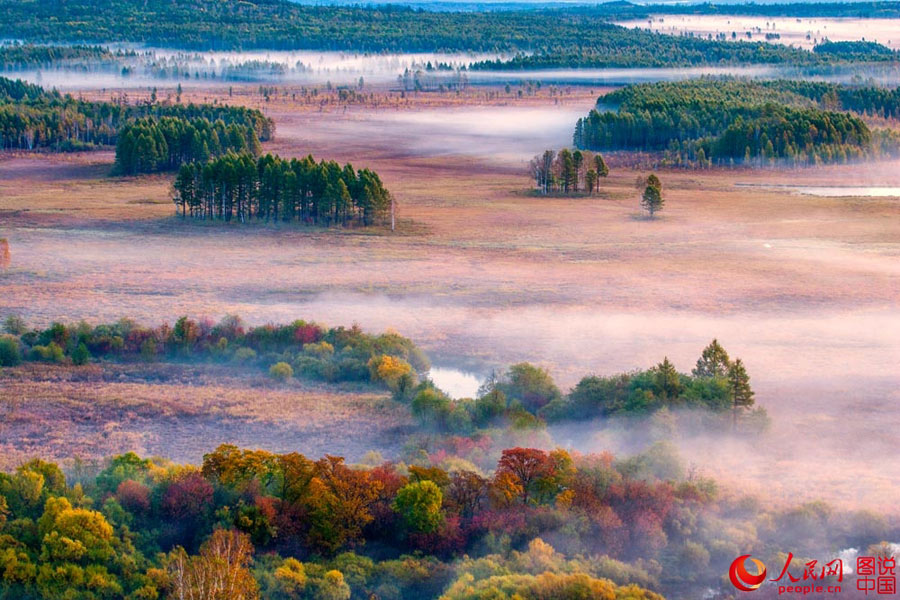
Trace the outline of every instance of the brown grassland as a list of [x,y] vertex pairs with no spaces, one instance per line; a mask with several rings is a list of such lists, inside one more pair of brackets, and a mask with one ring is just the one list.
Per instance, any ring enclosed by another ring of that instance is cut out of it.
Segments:
[[[326,231],[271,225],[212,227],[174,219],[169,175],[111,179],[112,153],[10,156],[0,158],[0,237],[8,237],[12,264],[0,274],[0,316],[15,312],[37,326],[56,320],[110,321],[125,316],[153,324],[185,314],[217,318],[233,312],[254,323],[302,318],[375,330],[393,327],[423,347],[438,365],[463,367],[477,373],[526,359],[549,367],[564,388],[591,371],[604,374],[652,365],[666,355],[687,372],[704,344],[715,337],[748,365],[759,402],[768,408],[778,440],[755,460],[734,459],[741,443],[698,439],[682,445],[690,460],[727,481],[738,465],[763,489],[854,502],[849,483],[872,504],[897,508],[898,473],[881,460],[895,450],[900,378],[900,203],[897,198],[835,198],[801,195],[766,185],[900,185],[900,162],[801,169],[661,171],[666,207],[657,220],[642,216],[634,180],[646,172],[631,157],[611,156],[612,173],[596,197],[542,198],[531,193],[525,164],[534,153],[568,144],[575,118],[589,110],[599,90],[571,88],[523,96],[479,88],[462,94],[378,94],[366,101],[341,103],[325,92],[316,102],[295,99],[289,89],[264,99],[255,88],[191,91],[185,99],[238,102],[261,107],[277,122],[277,137],[265,149],[286,156],[312,155],[375,168],[398,199],[399,230]],[[192,461],[220,442],[322,453],[343,452],[357,458],[370,448],[391,451],[408,420],[405,410],[378,395],[301,385],[281,387],[256,376],[235,378],[209,367],[172,367],[157,381],[145,367],[91,367],[82,374],[21,368],[3,373],[0,393],[22,399],[0,434],[7,456],[71,454],[73,447],[92,457],[132,449]],[[804,490],[791,483],[802,472]],[[108,98],[115,91],[82,95]],[[128,90],[132,100],[147,92]]]

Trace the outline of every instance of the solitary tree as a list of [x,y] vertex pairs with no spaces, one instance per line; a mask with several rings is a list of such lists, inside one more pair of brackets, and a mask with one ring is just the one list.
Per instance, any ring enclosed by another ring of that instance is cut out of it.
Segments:
[[659,179],[655,174],[651,174],[646,181],[646,186],[644,189],[641,200],[642,207],[649,212],[651,218],[653,218],[654,214],[663,209],[664,201],[661,191],[661,183]]
[[754,403],[754,393],[750,387],[749,376],[741,360],[737,358],[728,370],[728,379],[729,391],[731,396],[733,411],[733,427],[736,428],[739,412],[748,410]]
[[651,218],[653,218],[655,213],[662,209],[664,202],[660,191],[658,188],[648,185],[643,192],[641,202],[643,208],[649,212]]

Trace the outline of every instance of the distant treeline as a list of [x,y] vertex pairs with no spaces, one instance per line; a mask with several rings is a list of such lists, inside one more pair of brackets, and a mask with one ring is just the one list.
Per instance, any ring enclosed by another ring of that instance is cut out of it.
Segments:
[[23,44],[5,44],[0,46],[0,69],[7,71],[29,69],[53,68],[63,66],[87,65],[103,62],[115,62],[122,58],[137,56],[134,51],[121,51],[114,53],[104,47],[98,46],[75,45],[71,46]]
[[[5,323],[6,334],[0,334],[0,367],[17,365],[23,361],[82,365],[95,360],[156,362],[162,360],[209,360],[242,365],[254,365],[267,370],[281,363],[289,366],[293,375],[325,381],[383,382],[397,372],[413,374],[426,371],[431,367],[425,354],[408,339],[395,333],[367,334],[357,326],[327,328],[316,323],[299,320],[283,325],[268,324],[249,328],[237,316],[227,316],[217,324],[207,319],[194,320],[183,316],[174,323],[153,328],[140,325],[129,319],[93,326],[84,322],[73,324],[54,323],[45,329],[30,329],[17,317],[9,317]],[[277,368],[272,375],[283,378]]]
[[225,126],[238,125],[250,130],[259,140],[266,141],[274,135],[274,124],[258,110],[220,105],[167,105],[155,103],[126,104],[84,101],[20,81],[0,77],[0,141],[3,149],[30,150],[44,148],[60,151],[90,148],[99,145],[115,144],[121,128],[138,119],[151,117],[156,120],[166,117],[194,121],[204,119],[212,123],[220,121]]
[[196,161],[204,162],[229,152],[246,153],[256,157],[260,152],[260,144],[253,126],[236,123],[226,124],[221,119],[213,123],[204,118],[186,119],[176,117],[162,117],[159,121],[149,117],[126,124],[119,133],[116,148],[116,172],[125,175],[175,169],[183,164]]
[[813,2],[769,3],[747,2],[742,3],[664,4],[640,4],[624,1],[622,2],[608,2],[592,7],[571,9],[618,19],[644,19],[653,15],[722,15],[733,16],[737,15],[783,17],[802,17],[893,18],[900,17],[900,2],[893,1],[845,2]]
[[391,196],[376,173],[368,169],[355,170],[349,163],[342,167],[334,161],[315,162],[312,156],[290,160],[267,154],[257,159],[249,154],[229,153],[214,160],[182,165],[175,180],[175,201],[183,216],[197,219],[247,222],[251,220],[298,222],[311,225],[357,225],[368,226],[382,221],[390,209]]
[[806,164],[818,162],[840,162],[897,151],[900,141],[896,133],[886,130],[872,131],[860,118],[844,111],[854,111],[880,117],[896,118],[900,91],[877,88],[856,88],[832,84],[796,81],[757,82],[731,79],[723,80],[705,78],[685,82],[632,85],[603,96],[588,117],[577,122],[574,140],[576,146],[589,149],[622,149],[664,152],[666,163],[679,166],[706,166],[710,164],[754,163],[784,160],[791,164]]
[[779,64],[806,65],[820,61],[808,51],[787,46],[760,42],[711,40],[698,37],[665,35],[637,29],[628,29],[600,23],[595,26],[605,32],[603,36],[594,43],[575,44],[529,53],[520,53],[512,58],[478,62],[470,66],[470,70],[523,70],[573,68],[682,67],[696,65]]
[[0,0],[0,17],[6,37],[36,42],[96,42],[126,41],[158,46],[197,49],[306,49],[372,52],[473,51],[520,53],[512,62],[482,63],[475,68],[507,68],[631,66],[682,66],[702,64],[773,63],[806,64],[834,60],[805,50],[763,43],[737,43],[686,36],[679,37],[616,26],[607,21],[623,17],[613,5],[590,9],[486,11],[478,12],[423,11],[397,6],[305,6],[285,0],[268,0],[252,3],[229,0],[52,0],[36,3],[25,0]]
[[813,48],[814,53],[822,55],[856,61],[897,60],[900,56],[897,51],[876,42],[866,41],[842,41],[838,42],[824,41]]

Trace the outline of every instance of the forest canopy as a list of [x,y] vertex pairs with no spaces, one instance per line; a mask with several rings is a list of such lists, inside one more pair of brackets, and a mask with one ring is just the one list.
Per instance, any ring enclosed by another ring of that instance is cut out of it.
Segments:
[[[236,130],[246,145],[256,148],[253,138],[263,142],[274,136],[274,123],[258,110],[224,105],[166,104],[150,102],[133,104],[83,101],[21,81],[0,77],[0,141],[4,149],[32,150],[42,148],[58,151],[89,149],[99,145],[116,145],[121,128],[130,129],[138,119],[148,119],[140,126],[146,128],[167,117],[166,127],[157,133],[166,136],[171,128],[184,129],[183,121],[190,121],[195,130],[208,128],[200,123],[203,119],[219,131],[231,126],[219,143],[230,145]],[[180,157],[183,151],[177,143],[172,146],[174,154],[165,153],[157,138],[151,154],[155,157],[150,163],[155,167],[146,169],[132,161],[129,155],[122,171],[127,173],[148,170],[167,165]],[[178,135],[191,133],[190,138],[178,141],[192,144],[195,131],[188,132],[180,131]],[[201,139],[197,142],[207,142],[208,149],[217,145],[210,139]],[[152,140],[157,132],[148,131]]]
[[38,3],[25,0],[0,0],[0,22],[5,24],[4,37],[34,42],[107,43],[117,41],[200,50],[285,49],[345,50],[364,52],[476,51],[522,53],[510,62],[484,62],[475,68],[535,68],[543,66],[680,66],[706,64],[771,63],[817,63],[833,60],[804,50],[766,43],[727,42],[690,37],[678,37],[619,27],[607,21],[618,16],[607,7],[595,9],[462,12],[430,12],[395,6],[364,7],[299,5],[285,0],[265,0],[252,3],[229,0],[145,0],[53,0]]
[[[716,481],[689,473],[670,445],[657,444],[634,456],[571,453],[561,448],[507,447],[485,472],[462,461],[438,463],[412,449],[400,462],[387,461],[375,452],[356,465],[337,455],[311,459],[297,452],[275,452],[222,445],[204,455],[199,465],[183,465],[126,452],[98,463],[53,464],[35,458],[0,476],[0,596],[25,600],[67,597],[140,599],[198,597],[238,599],[364,600],[524,598],[662,600],[661,589],[688,598],[692,589],[730,590],[721,575],[740,552],[752,551],[772,566],[785,564],[784,547],[797,552],[797,562],[787,564],[797,577],[821,548],[857,548],[879,556],[890,550],[882,541],[898,536],[897,525],[874,513],[838,511],[820,501],[786,508],[720,493]],[[853,586],[852,573],[844,573],[844,585]],[[835,573],[821,577],[820,582],[837,580]],[[218,584],[221,594],[209,595]]]
[[117,137],[115,165],[115,173],[126,175],[176,169],[183,164],[197,161],[204,162],[229,152],[242,153],[257,156],[261,150],[260,143],[253,127],[239,123],[226,124],[221,119],[213,123],[204,118],[186,119],[165,116],[158,120],[151,117],[135,120],[122,127]]
[[665,164],[703,167],[713,164],[762,164],[781,160],[791,164],[842,162],[885,154],[895,154],[900,148],[900,138],[890,129],[872,130],[859,115],[895,119],[900,109],[900,90],[787,80],[760,82],[746,80],[702,78],[683,82],[630,85],[600,97],[596,108],[576,124],[574,142],[577,147],[595,150],[618,149],[663,152]]
[[54,68],[62,66],[74,67],[79,66],[87,67],[99,63],[112,63],[124,57],[136,55],[133,51],[119,51],[115,53],[102,46],[73,45],[69,46],[24,44],[13,43],[0,45],[0,70],[11,71],[29,69]]

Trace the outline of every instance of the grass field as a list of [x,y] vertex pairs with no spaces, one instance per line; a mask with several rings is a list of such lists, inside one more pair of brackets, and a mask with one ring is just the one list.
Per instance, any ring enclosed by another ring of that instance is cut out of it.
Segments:
[[[262,445],[280,452],[298,451],[313,456],[338,453],[355,460],[373,450],[389,455],[397,452],[412,424],[406,409],[390,400],[385,394],[299,383],[295,380],[287,384],[273,382],[252,369],[245,373],[208,365],[94,365],[78,369],[32,364],[0,372],[0,387],[17,401],[6,408],[0,438],[4,442],[0,468],[11,468],[25,458],[36,454],[60,461],[76,456],[86,459],[96,459],[132,450],[146,456],[161,456],[182,462],[197,461],[218,442],[250,447]],[[334,430],[344,431],[344,436],[335,437]]]

